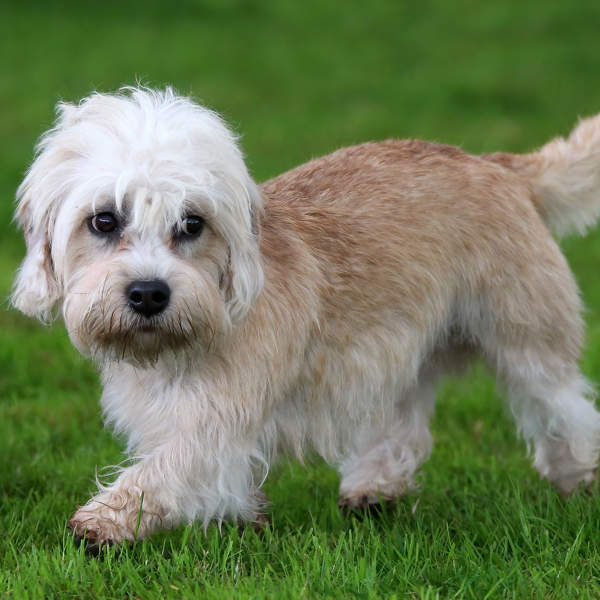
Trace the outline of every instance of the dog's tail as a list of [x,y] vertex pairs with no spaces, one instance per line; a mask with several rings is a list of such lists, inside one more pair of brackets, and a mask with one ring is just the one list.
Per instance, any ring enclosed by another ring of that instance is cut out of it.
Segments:
[[517,172],[529,181],[533,191],[533,199],[537,209],[551,230],[559,236],[575,232],[582,234],[590,227],[594,225],[600,216],[600,115],[582,120],[566,139],[557,137],[535,152],[523,155],[517,155],[501,153],[489,154],[484,157]]

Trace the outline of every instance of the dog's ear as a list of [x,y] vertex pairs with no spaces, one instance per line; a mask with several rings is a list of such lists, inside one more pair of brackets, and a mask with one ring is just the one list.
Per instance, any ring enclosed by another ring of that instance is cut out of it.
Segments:
[[52,320],[54,307],[63,295],[62,287],[56,275],[52,259],[51,244],[56,206],[55,190],[60,186],[48,183],[49,176],[59,173],[61,165],[67,164],[67,156],[55,142],[58,136],[76,120],[79,108],[71,104],[60,101],[56,108],[57,118],[53,127],[40,138],[36,147],[35,158],[17,192],[18,205],[15,214],[14,219],[23,230],[27,249],[26,255],[17,273],[12,292],[11,302],[14,307],[26,314],[46,322]]
[[228,266],[221,279],[221,286],[225,296],[228,312],[233,323],[239,322],[251,309],[256,299],[263,289],[264,279],[260,249],[260,215],[262,211],[262,198],[256,185],[250,178],[245,187],[248,211],[246,215],[246,225],[243,238],[229,248],[230,253]]
[[14,218],[23,227],[27,250],[26,255],[18,271],[13,288],[11,302],[14,307],[26,314],[47,322],[51,320],[53,308],[62,296],[61,287],[55,275],[52,261],[49,235],[48,231],[49,219],[45,218],[41,223],[34,224],[30,214],[30,200],[25,196],[21,201]]

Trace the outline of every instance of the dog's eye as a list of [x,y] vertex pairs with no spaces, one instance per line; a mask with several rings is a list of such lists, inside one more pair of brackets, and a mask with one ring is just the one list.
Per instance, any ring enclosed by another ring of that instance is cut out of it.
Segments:
[[100,213],[90,218],[89,222],[89,228],[93,233],[106,234],[112,233],[116,231],[119,225],[119,223],[115,215],[109,212],[103,212],[105,213]]
[[193,236],[195,237],[200,235],[204,227],[204,218],[197,216],[187,216],[183,221],[181,227],[180,236]]

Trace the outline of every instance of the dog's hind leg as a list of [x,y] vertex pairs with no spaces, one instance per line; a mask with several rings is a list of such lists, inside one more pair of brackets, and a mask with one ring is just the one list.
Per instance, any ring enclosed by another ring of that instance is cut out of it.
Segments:
[[429,456],[432,446],[432,439],[429,429],[429,421],[434,405],[434,381],[423,381],[415,388],[402,396],[396,407],[395,419],[390,423],[366,424],[359,428],[354,438],[352,447],[340,465],[339,469],[341,476],[339,505],[342,509],[359,508],[385,501],[394,500],[415,486],[413,476]]
[[600,443],[600,416],[592,403],[593,394],[584,377],[575,372],[564,378],[555,378],[537,373],[537,377],[532,377],[519,368],[518,373],[512,372],[509,376],[508,397],[511,410],[516,420],[519,431],[533,452],[533,463],[541,476],[551,481],[562,494],[568,494],[580,483],[589,484],[594,478]]
[[557,246],[549,237],[546,241],[538,241],[523,253],[516,264],[505,263],[499,281],[490,284],[482,298],[482,319],[479,323],[478,337],[487,359],[497,372],[501,385],[506,388],[509,405],[519,431],[533,454],[533,464],[542,477],[548,478],[564,495],[570,493],[580,482],[588,483],[593,479],[600,448],[600,415],[594,406],[592,389],[579,370],[578,363],[583,336],[583,324],[577,288],[566,263]]

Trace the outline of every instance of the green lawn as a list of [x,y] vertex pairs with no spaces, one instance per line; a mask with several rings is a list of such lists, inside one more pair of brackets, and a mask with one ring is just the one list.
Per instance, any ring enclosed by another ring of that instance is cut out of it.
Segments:
[[[65,524],[76,505],[88,499],[96,471],[122,460],[121,447],[102,426],[98,402],[99,386],[94,370],[71,347],[61,324],[46,328],[10,310],[0,312],[0,597],[183,598],[494,598],[600,598],[600,495],[579,494],[565,501],[534,473],[495,392],[493,380],[480,367],[441,386],[434,429],[435,451],[424,469],[422,490],[378,518],[344,519],[337,511],[337,475],[317,461],[305,468],[285,461],[273,471],[265,487],[272,500],[272,526],[261,537],[249,530],[183,527],[100,559],[88,558],[71,543]],[[14,192],[31,157],[35,139],[51,123],[57,99],[75,100],[94,89],[109,90],[140,80],[151,85],[171,84],[223,113],[240,133],[252,172],[260,181],[341,145],[388,137],[421,137],[457,144],[470,151],[525,150],[568,131],[578,116],[600,112],[600,2],[591,0],[572,3],[556,0],[478,2],[429,0],[414,3],[395,1],[274,0],[267,2],[237,0],[116,2],[8,0],[0,6],[0,293],[5,299],[24,247],[11,222]],[[583,367],[590,379],[600,382],[600,233],[564,241],[563,247],[581,285],[589,328]]]

